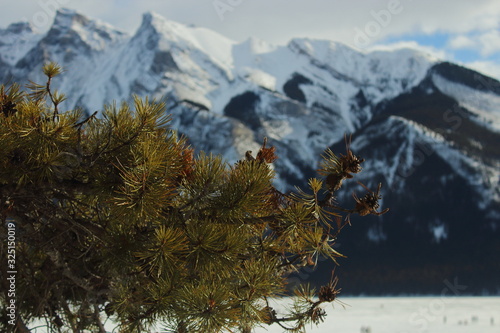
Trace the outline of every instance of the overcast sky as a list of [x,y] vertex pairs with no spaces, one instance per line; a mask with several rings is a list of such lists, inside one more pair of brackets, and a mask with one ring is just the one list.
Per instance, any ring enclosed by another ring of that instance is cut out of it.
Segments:
[[30,21],[41,30],[48,29],[57,7],[65,7],[75,9],[83,14],[109,23],[132,34],[138,27],[144,12],[153,11],[171,20],[210,28],[236,41],[242,41],[252,36],[278,44],[284,44],[294,37],[306,37],[339,41],[358,48],[367,50],[378,45],[406,44],[422,48],[443,58],[465,64],[500,79],[500,0],[282,0],[4,0],[0,0],[0,27],[5,27],[10,23],[25,20]]

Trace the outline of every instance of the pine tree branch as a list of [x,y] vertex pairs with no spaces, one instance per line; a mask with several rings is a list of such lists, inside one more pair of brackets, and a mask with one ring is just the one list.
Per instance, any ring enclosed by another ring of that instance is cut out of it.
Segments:
[[93,307],[94,313],[94,317],[99,329],[99,333],[107,333],[105,328],[100,318],[100,311],[98,305],[94,303]]
[[98,113],[98,111],[95,111],[93,114],[82,121],[74,125],[73,126],[73,127],[81,129],[82,126],[94,118]]
[[72,312],[69,306],[67,301],[61,295],[61,301],[64,312],[66,317],[70,323],[71,328],[73,332],[74,333],[82,333],[78,326],[77,322],[75,320],[75,316]]
[[55,121],[57,117],[58,113],[58,106],[54,99],[52,92],[50,88],[52,76],[49,76],[46,85],[46,90],[48,94],[50,99],[54,106],[53,119]]
[[31,331],[26,325],[20,316],[19,315],[16,319],[16,331],[17,331],[21,333],[30,333]]
[[121,142],[118,146],[112,148],[111,150],[103,152],[103,154],[106,154],[111,155],[122,148],[130,145],[137,139],[144,129],[146,125],[145,121],[143,121],[136,130],[134,134],[126,140]]

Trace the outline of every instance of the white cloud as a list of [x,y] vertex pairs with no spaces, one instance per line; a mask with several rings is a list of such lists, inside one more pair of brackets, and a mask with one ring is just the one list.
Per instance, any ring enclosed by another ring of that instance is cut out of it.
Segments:
[[429,46],[423,46],[414,41],[404,41],[388,44],[374,45],[368,49],[369,51],[382,50],[386,50],[388,51],[405,48],[415,49],[430,56],[436,60],[449,59],[452,55],[444,50]]
[[429,34],[438,32],[455,34],[466,33],[472,31],[483,31],[493,29],[499,26],[498,18],[500,14],[500,2],[496,0],[481,0],[469,1],[465,0],[449,1],[420,0],[418,1],[411,1],[414,11],[412,12],[415,18],[406,17],[411,24],[416,24],[416,31],[420,31]]
[[500,52],[500,31],[496,30],[497,31],[490,31],[481,35],[479,38],[479,41],[481,45],[481,52],[483,56],[489,56],[495,53]]
[[[368,28],[376,32],[370,41],[374,43],[388,36],[398,36],[406,34],[443,32],[457,34],[478,30],[484,31],[498,27],[500,14],[500,1],[496,0],[377,0],[338,1],[324,0],[305,1],[301,0],[206,0],[172,0],[168,1],[150,0],[133,1],[129,0],[88,0],[84,1],[70,0],[0,0],[1,7],[9,9],[0,11],[0,26],[4,26],[23,17],[31,18],[35,12],[59,4],[82,11],[86,15],[104,20],[122,29],[133,32],[140,23],[141,14],[147,11],[155,11],[167,18],[185,23],[192,23],[210,28],[239,41],[244,40],[253,35],[274,43],[286,43],[291,37],[302,36],[335,40],[353,45],[357,29],[364,31]],[[213,4],[224,3],[231,9],[223,12],[222,17]],[[390,11],[391,7],[398,9],[396,13]],[[384,16],[389,11],[390,17]]]
[[452,37],[449,41],[447,46],[453,49],[473,49],[477,47],[478,45],[477,40],[475,40],[467,36],[463,35],[457,35],[459,36]]
[[446,46],[447,47],[454,50],[464,49],[473,50],[477,51],[482,57],[486,58],[500,52],[500,31],[493,30],[485,32],[478,33],[474,33],[467,35],[460,35],[451,37]]

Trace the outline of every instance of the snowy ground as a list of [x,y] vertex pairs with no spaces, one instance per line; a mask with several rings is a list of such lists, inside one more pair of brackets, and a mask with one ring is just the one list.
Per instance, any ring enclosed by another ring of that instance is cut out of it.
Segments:
[[[318,333],[500,333],[500,297],[437,297],[376,297],[372,298],[360,297],[352,298],[346,297],[340,298],[341,303],[337,302],[325,308],[329,314],[324,322],[318,326],[309,327],[307,332]],[[277,325],[272,325],[256,329],[255,333],[280,333],[285,331]],[[111,332],[118,332],[112,323],[106,322],[106,328]],[[38,333],[46,333],[45,329],[40,327],[31,331]],[[163,332],[160,328],[157,333]],[[279,305],[275,308],[279,311]]]
[[[437,297],[358,298],[340,298],[345,308],[339,303],[327,307],[328,316],[324,322],[318,326],[309,328],[307,332],[322,333],[468,333],[500,333],[500,297]],[[283,332],[282,328],[272,326],[256,330],[260,333],[267,332],[272,333]]]

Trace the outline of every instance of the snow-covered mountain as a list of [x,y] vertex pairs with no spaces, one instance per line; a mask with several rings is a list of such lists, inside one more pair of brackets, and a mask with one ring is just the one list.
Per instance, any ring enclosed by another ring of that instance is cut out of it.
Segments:
[[[390,213],[367,222],[356,221],[343,240],[347,254],[368,247],[375,257],[381,253],[398,267],[415,257],[431,256],[437,267],[429,268],[418,258],[414,266],[441,272],[438,263],[453,262],[450,274],[470,274],[455,256],[475,265],[469,269],[500,270],[498,265],[500,225],[500,82],[455,64],[441,61],[419,51],[408,49],[364,53],[337,42],[303,38],[291,40],[286,46],[274,45],[254,38],[238,43],[210,30],[169,21],[154,13],[144,14],[142,24],[132,37],[105,23],[90,19],[74,11],[63,9],[58,12],[51,28],[45,33],[37,33],[26,23],[17,23],[0,30],[0,79],[4,82],[44,81],[40,69],[46,61],[56,61],[66,70],[57,83],[59,89],[69,97],[64,106],[68,109],[80,107],[90,112],[102,109],[102,104],[131,99],[132,94],[166,99],[169,113],[173,115],[173,126],[188,137],[195,148],[221,154],[231,161],[239,160],[247,150],[256,151],[265,136],[276,146],[279,158],[276,162],[277,186],[284,190],[306,182],[315,172],[320,155],[327,146],[344,153],[344,132],[353,133],[352,150],[367,160],[358,179],[374,189],[379,180],[383,182],[384,206],[392,207]],[[353,190],[362,191],[359,187],[348,187],[339,201],[348,200]],[[360,259],[359,270],[370,265],[367,259]],[[481,283],[489,288],[496,283],[484,278]],[[473,247],[480,241],[487,254]]]

